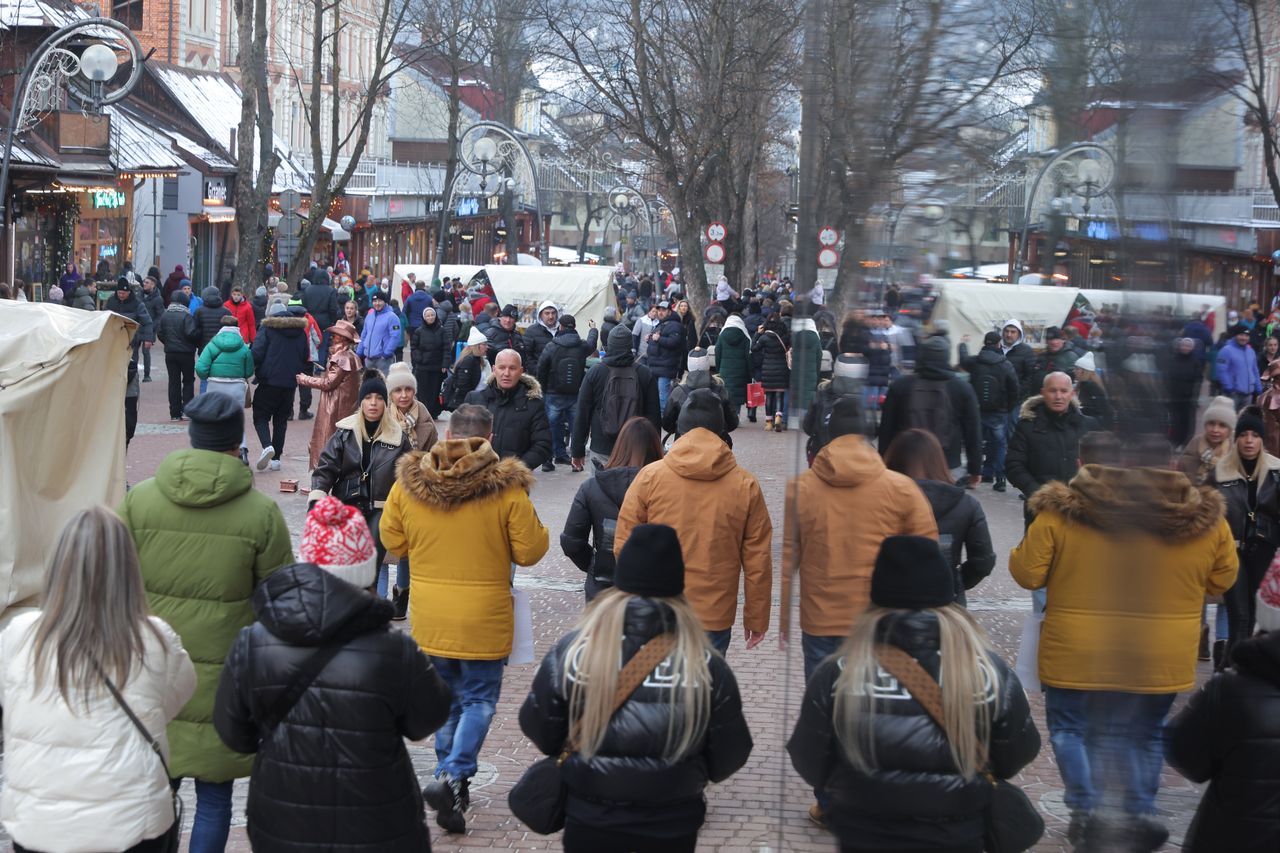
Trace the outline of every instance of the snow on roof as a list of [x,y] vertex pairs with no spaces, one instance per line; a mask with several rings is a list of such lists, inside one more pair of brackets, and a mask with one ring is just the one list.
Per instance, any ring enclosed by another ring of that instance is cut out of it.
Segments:
[[140,119],[115,106],[108,106],[103,109],[110,117],[110,135],[111,159],[120,172],[135,172],[160,170],[173,171],[184,169],[187,165],[174,152],[171,145],[163,141],[165,137],[155,133]]
[[88,19],[92,16],[86,11],[69,3],[49,2],[45,0],[0,0],[0,28],[7,29],[22,27],[46,27],[59,28],[76,21]]
[[42,154],[28,147],[15,138],[12,148],[11,157],[11,162],[15,164],[22,164],[36,166],[42,166],[56,169],[62,164],[56,159]]
[[172,138],[178,149],[198,159],[211,168],[218,169],[235,170],[235,164],[218,153],[200,144],[186,135],[174,130],[163,130],[165,134]]

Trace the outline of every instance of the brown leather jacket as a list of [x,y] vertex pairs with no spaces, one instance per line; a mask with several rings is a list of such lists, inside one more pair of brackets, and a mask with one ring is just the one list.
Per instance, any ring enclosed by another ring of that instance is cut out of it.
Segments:
[[312,436],[309,446],[310,467],[314,469],[327,442],[334,432],[338,421],[354,413],[359,403],[358,397],[363,365],[361,360],[351,349],[331,355],[324,374],[317,376],[300,376],[298,385],[320,390]]

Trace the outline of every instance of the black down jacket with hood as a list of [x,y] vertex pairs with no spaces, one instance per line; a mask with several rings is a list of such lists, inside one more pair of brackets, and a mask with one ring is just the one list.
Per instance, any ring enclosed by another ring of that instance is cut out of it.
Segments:
[[944,383],[951,410],[948,440],[938,436],[949,468],[960,467],[963,447],[969,475],[980,475],[983,456],[980,412],[976,394],[968,381],[951,370],[948,363],[949,347],[942,338],[935,337],[927,340],[918,348],[917,373],[897,378],[890,386],[884,402],[881,416],[878,447],[883,456],[899,433],[913,427],[911,407],[913,392],[917,383],[923,381]]
[[[612,718],[599,752],[588,760],[575,752],[563,766],[563,779],[568,788],[567,818],[604,832],[630,833],[661,838],[677,838],[695,832],[703,823],[706,808],[703,793],[706,783],[723,781],[743,766],[752,750],[752,740],[743,715],[739,691],[732,671],[720,655],[710,654],[708,663],[712,680],[709,724],[701,745],[686,757],[674,762],[663,759],[672,705],[666,681],[645,681]],[[565,655],[575,633],[562,638],[543,660],[519,715],[520,728],[545,755],[559,755],[569,732],[568,698],[565,689]],[[627,605],[621,658],[625,663],[649,639],[674,628],[675,617],[668,606],[639,596]]]
[[200,349],[205,348],[220,329],[222,318],[232,316],[231,311],[224,306],[221,294],[217,287],[209,286],[201,294],[203,303],[195,312],[195,317],[199,333]]
[[552,452],[550,429],[540,385],[533,376],[524,373],[513,388],[505,391],[498,387],[496,374],[491,376],[484,388],[469,393],[464,402],[482,406],[489,410],[493,417],[491,445],[500,456],[519,458],[531,471],[551,458]]
[[605,391],[610,377],[610,369],[635,366],[642,402],[638,415],[649,419],[656,431],[661,428],[658,391],[656,379],[646,366],[635,364],[635,356],[631,349],[632,336],[626,326],[618,325],[610,333],[606,341],[606,355],[588,370],[580,389],[576,406],[570,452],[573,458],[584,458],[586,454],[588,432],[590,432],[590,451],[606,456],[612,452],[615,437],[607,435],[604,428]]
[[[213,721],[222,741],[237,752],[256,753],[247,807],[248,831],[253,850],[275,853],[317,853],[337,850],[374,853],[425,853],[431,849],[420,787],[404,741],[425,738],[448,719],[451,692],[407,632],[388,630],[394,607],[308,563],[281,568],[253,593],[256,623],[241,630],[227,657],[217,692]],[[331,642],[342,646],[274,730],[263,730],[263,718],[309,656]]]
[[[825,659],[808,682],[799,719],[787,746],[793,764],[806,781],[830,796],[829,821],[844,849],[875,851],[910,850],[981,850],[984,828],[983,811],[990,801],[991,784],[980,774],[967,779],[956,772],[946,735],[914,698],[883,673],[873,734],[876,768],[867,772],[856,769],[847,759],[833,727],[834,687],[844,665],[843,655]],[[986,697],[992,705],[992,730],[988,748],[993,775],[1006,780],[1016,774],[1039,754],[1040,740],[1022,685],[1010,668],[994,652],[988,657],[998,678],[998,689]],[[923,611],[912,611],[882,621],[880,640],[909,652],[936,680],[940,667],[940,638],[936,615]]]
[[1280,633],[1273,632],[1240,641],[1232,651],[1233,668],[1214,677],[1197,692],[1166,728],[1165,746],[1168,763],[1193,782],[1209,782],[1188,833],[1183,849],[1192,853],[1231,851],[1238,853],[1268,853],[1280,849],[1280,813],[1275,806],[1280,799]]
[[940,543],[945,539],[949,547],[948,561],[955,572],[957,598],[960,604],[966,604],[965,590],[971,589],[990,574],[994,567],[996,558],[983,508],[977,499],[964,488],[932,480],[915,480],[930,505],[938,528]]
[[569,511],[560,540],[561,547],[566,556],[587,575],[587,597],[590,601],[598,592],[612,585],[615,565],[614,548],[614,532],[618,515],[628,488],[639,471],[640,467],[618,467],[604,469],[597,472],[580,486]]

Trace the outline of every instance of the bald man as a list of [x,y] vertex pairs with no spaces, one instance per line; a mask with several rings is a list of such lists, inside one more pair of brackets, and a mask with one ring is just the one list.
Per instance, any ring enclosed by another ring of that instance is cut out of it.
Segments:
[[1101,428],[1096,420],[1081,413],[1071,378],[1065,373],[1058,371],[1045,375],[1039,394],[1028,398],[1022,405],[1017,423],[1010,440],[1006,463],[1007,480],[1028,498],[1043,485],[1052,481],[1069,482],[1079,468],[1079,442],[1084,433]]
[[464,402],[484,406],[493,416],[491,445],[500,456],[518,458],[531,470],[535,470],[551,457],[552,449],[551,435],[540,385],[533,377],[525,374],[521,354],[517,349],[501,349],[495,356],[493,373],[484,388],[468,394]]

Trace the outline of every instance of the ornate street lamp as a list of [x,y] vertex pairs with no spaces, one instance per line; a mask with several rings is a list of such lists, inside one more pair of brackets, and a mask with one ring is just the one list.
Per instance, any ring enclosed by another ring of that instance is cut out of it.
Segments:
[[620,230],[627,233],[637,225],[638,216],[642,211],[648,224],[649,240],[649,260],[653,274],[657,275],[657,250],[655,238],[653,207],[641,192],[625,184],[617,184],[609,192],[607,196],[608,203],[613,216],[618,221]]
[[1023,223],[1016,261],[1010,283],[1019,284],[1025,264],[1032,211],[1041,181],[1052,169],[1055,180],[1055,197],[1051,203],[1052,214],[1058,214],[1065,204],[1056,195],[1061,188],[1084,199],[1084,212],[1088,213],[1092,200],[1110,193],[1116,172],[1116,164],[1110,151],[1101,145],[1089,142],[1081,142],[1069,146],[1045,163],[1035,178],[1026,198]]

